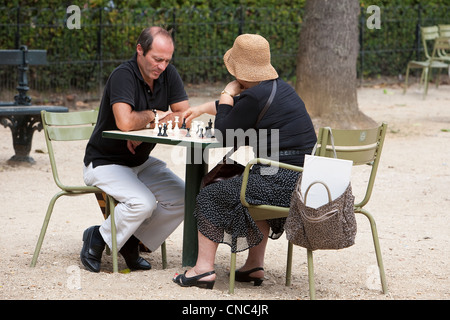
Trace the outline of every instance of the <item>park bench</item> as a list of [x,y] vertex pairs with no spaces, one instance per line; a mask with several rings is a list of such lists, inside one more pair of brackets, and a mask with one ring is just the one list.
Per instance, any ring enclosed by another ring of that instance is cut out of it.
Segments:
[[15,155],[8,160],[8,163],[22,163],[35,164],[34,160],[30,155],[33,134],[35,130],[42,131],[41,114],[41,110],[56,112],[67,112],[68,108],[61,106],[32,105],[31,98],[27,95],[28,89],[27,71],[29,65],[47,65],[47,57],[46,50],[29,50],[26,46],[22,45],[19,50],[0,50],[0,65],[14,65],[18,66],[18,93],[14,98],[14,102],[0,102],[0,122],[3,126],[11,128],[13,144]]

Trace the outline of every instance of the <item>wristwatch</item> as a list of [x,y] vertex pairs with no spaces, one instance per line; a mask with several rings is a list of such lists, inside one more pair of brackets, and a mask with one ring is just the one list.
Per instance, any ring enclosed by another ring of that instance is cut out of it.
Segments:
[[[144,127],[147,129],[151,128],[151,123],[155,121],[155,120],[154,118],[151,122],[147,123],[148,124]],[[155,119],[157,115],[157,110],[155,109],[151,109],[151,111],[154,113]]]
[[222,94],[227,94],[232,97],[234,97],[231,93],[224,89],[221,93]]

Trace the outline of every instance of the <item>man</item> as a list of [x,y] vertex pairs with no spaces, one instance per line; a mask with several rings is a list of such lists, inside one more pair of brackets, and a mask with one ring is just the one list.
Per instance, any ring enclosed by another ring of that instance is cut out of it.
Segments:
[[[98,187],[118,201],[115,211],[117,234],[117,245],[128,267],[133,270],[147,270],[151,268],[150,263],[138,255],[139,240],[152,251],[157,249],[182,221],[184,213],[184,182],[169,169],[163,161],[149,155],[155,144],[102,138],[102,131],[118,129],[125,131],[143,129],[154,121],[157,113],[161,122],[172,120],[175,115],[180,115],[189,108],[188,99],[181,78],[173,65],[169,64],[174,51],[174,44],[170,33],[159,27],[151,27],[143,30],[137,42],[136,53],[132,59],[122,64],[112,72],[106,84],[95,129],[86,147],[84,178],[86,184]],[[101,226],[93,226],[84,231],[83,238],[83,246],[80,256],[83,265],[92,272],[100,272],[101,258],[106,243],[111,247],[112,242],[109,217]]]

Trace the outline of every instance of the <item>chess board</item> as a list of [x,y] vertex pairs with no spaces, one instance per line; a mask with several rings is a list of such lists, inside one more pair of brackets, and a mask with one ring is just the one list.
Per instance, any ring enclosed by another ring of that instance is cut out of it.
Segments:
[[133,140],[146,142],[159,143],[171,145],[182,145],[194,143],[195,144],[200,144],[203,146],[220,147],[221,143],[214,137],[206,137],[205,135],[201,136],[198,133],[190,132],[187,137],[188,129],[179,129],[179,131],[166,131],[166,135],[162,132],[160,136],[158,131],[153,130],[155,129],[144,129],[135,131],[125,132],[119,130],[103,131],[103,137],[108,138],[112,138],[126,140]]

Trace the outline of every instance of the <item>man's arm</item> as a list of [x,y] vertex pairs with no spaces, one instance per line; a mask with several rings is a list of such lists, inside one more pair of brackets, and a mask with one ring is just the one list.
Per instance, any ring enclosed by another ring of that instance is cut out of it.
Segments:
[[143,128],[149,123],[154,120],[155,116],[153,111],[149,110],[139,111],[134,111],[130,105],[126,103],[118,102],[120,103],[115,103],[112,107],[117,127],[122,131],[127,131],[138,130]]
[[171,105],[170,108],[172,112],[170,113],[165,114],[162,118],[159,114],[159,122],[161,123],[166,122],[171,120],[173,121],[175,120],[175,116],[179,116],[180,122],[182,121],[182,117],[184,112],[189,109],[189,104],[188,100],[185,100],[178,102]]

